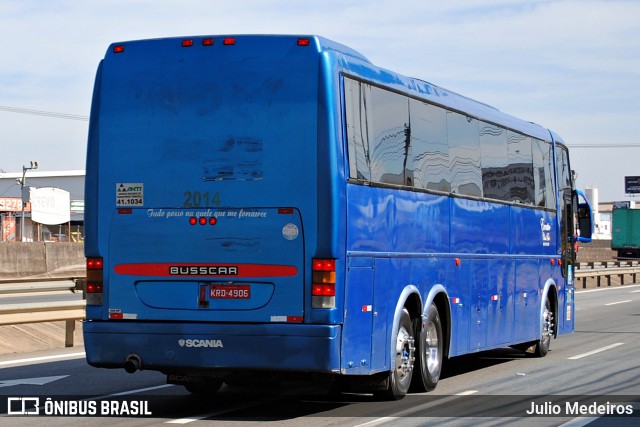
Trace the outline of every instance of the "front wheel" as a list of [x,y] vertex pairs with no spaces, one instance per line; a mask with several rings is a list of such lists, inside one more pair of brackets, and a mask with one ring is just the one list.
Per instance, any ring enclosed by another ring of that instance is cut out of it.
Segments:
[[417,392],[430,391],[434,389],[438,383],[442,368],[443,354],[443,339],[442,326],[438,310],[434,303],[429,308],[424,319],[414,319],[414,332],[416,337],[418,337],[418,343],[416,347],[417,353],[415,364],[415,374],[412,379],[411,390]]
[[391,400],[398,400],[403,398],[407,393],[410,387],[415,358],[415,346],[412,322],[408,311],[404,308],[400,318],[395,345],[395,351],[392,355],[392,369],[389,373],[388,384],[387,390],[381,393],[376,393],[376,396]]
[[554,315],[549,297],[547,295],[545,302],[545,306],[541,316],[542,330],[540,339],[535,344],[533,355],[537,357],[542,357],[546,356],[549,350],[554,327]]

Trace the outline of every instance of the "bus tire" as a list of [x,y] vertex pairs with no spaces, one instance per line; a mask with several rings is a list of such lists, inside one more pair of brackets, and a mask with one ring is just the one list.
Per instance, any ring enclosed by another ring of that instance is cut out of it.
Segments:
[[391,355],[392,370],[389,373],[387,389],[380,393],[376,393],[376,397],[382,398],[386,400],[401,400],[407,393],[411,384],[412,373],[414,368],[415,354],[415,345],[413,327],[410,315],[405,307],[401,314],[397,332],[397,336],[395,346],[395,353]]
[[426,314],[424,322],[419,318],[414,320],[414,333],[417,338],[416,349],[416,358],[414,368],[414,374],[412,378],[411,391],[418,392],[430,391],[434,390],[438,382],[442,370],[443,354],[443,337],[442,326],[438,310],[435,304],[431,304]]
[[545,299],[545,306],[541,316],[542,331],[540,339],[535,344],[533,356],[538,357],[543,357],[547,355],[550,347],[551,338],[553,333],[555,320],[550,298],[549,298],[548,294]]

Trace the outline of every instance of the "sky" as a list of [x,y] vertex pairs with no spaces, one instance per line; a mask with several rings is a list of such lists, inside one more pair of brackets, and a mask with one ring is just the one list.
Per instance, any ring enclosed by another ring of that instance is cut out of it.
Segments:
[[38,161],[40,171],[80,170],[85,168],[86,143],[93,82],[98,64],[111,42],[139,39],[193,35],[252,34],[317,34],[354,48],[376,65],[413,77],[419,78],[486,103],[508,113],[556,131],[570,147],[572,167],[576,172],[578,188],[598,188],[599,202],[631,200],[624,192],[624,177],[640,175],[640,0],[323,0],[319,1],[271,0],[0,0],[0,172],[19,172],[32,161]]

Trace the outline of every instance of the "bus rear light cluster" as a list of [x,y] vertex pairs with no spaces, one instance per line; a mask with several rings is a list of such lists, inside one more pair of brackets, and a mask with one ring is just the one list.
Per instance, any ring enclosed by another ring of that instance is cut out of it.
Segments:
[[[180,45],[185,48],[192,47],[196,45],[196,41],[192,38],[188,38],[180,40]],[[222,40],[222,45],[227,46],[232,46],[236,44],[236,37],[223,37]],[[215,46],[215,38],[211,37],[206,37],[201,40],[202,46]],[[298,38],[296,42],[298,46],[307,47],[311,45],[311,40],[308,38]],[[123,53],[125,50],[125,45],[115,45],[112,49],[115,54]]]
[[335,308],[336,280],[336,259],[318,259],[314,258],[312,261],[312,308]]
[[104,263],[102,258],[98,257],[89,257],[86,260],[86,299],[86,305],[103,305],[103,291]]
[[217,218],[215,217],[190,217],[189,220],[189,224],[192,225],[198,225],[196,224],[203,225],[203,226],[208,224],[211,225],[216,225],[217,223]]

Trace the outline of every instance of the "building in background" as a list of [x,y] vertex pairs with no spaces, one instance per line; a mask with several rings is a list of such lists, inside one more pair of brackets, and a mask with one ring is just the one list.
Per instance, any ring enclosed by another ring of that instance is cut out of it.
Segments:
[[[25,204],[23,219],[22,193],[21,180],[23,176],[22,172],[10,173],[0,173],[0,218],[2,227],[1,240],[5,242],[28,241],[48,241],[77,242],[83,240],[84,230],[84,182],[85,170],[59,171],[49,171],[29,170],[25,176],[25,188],[50,188],[64,190],[69,193],[69,221],[62,224],[54,225],[43,224],[32,221],[30,203]],[[23,220],[25,240],[20,234]]]

